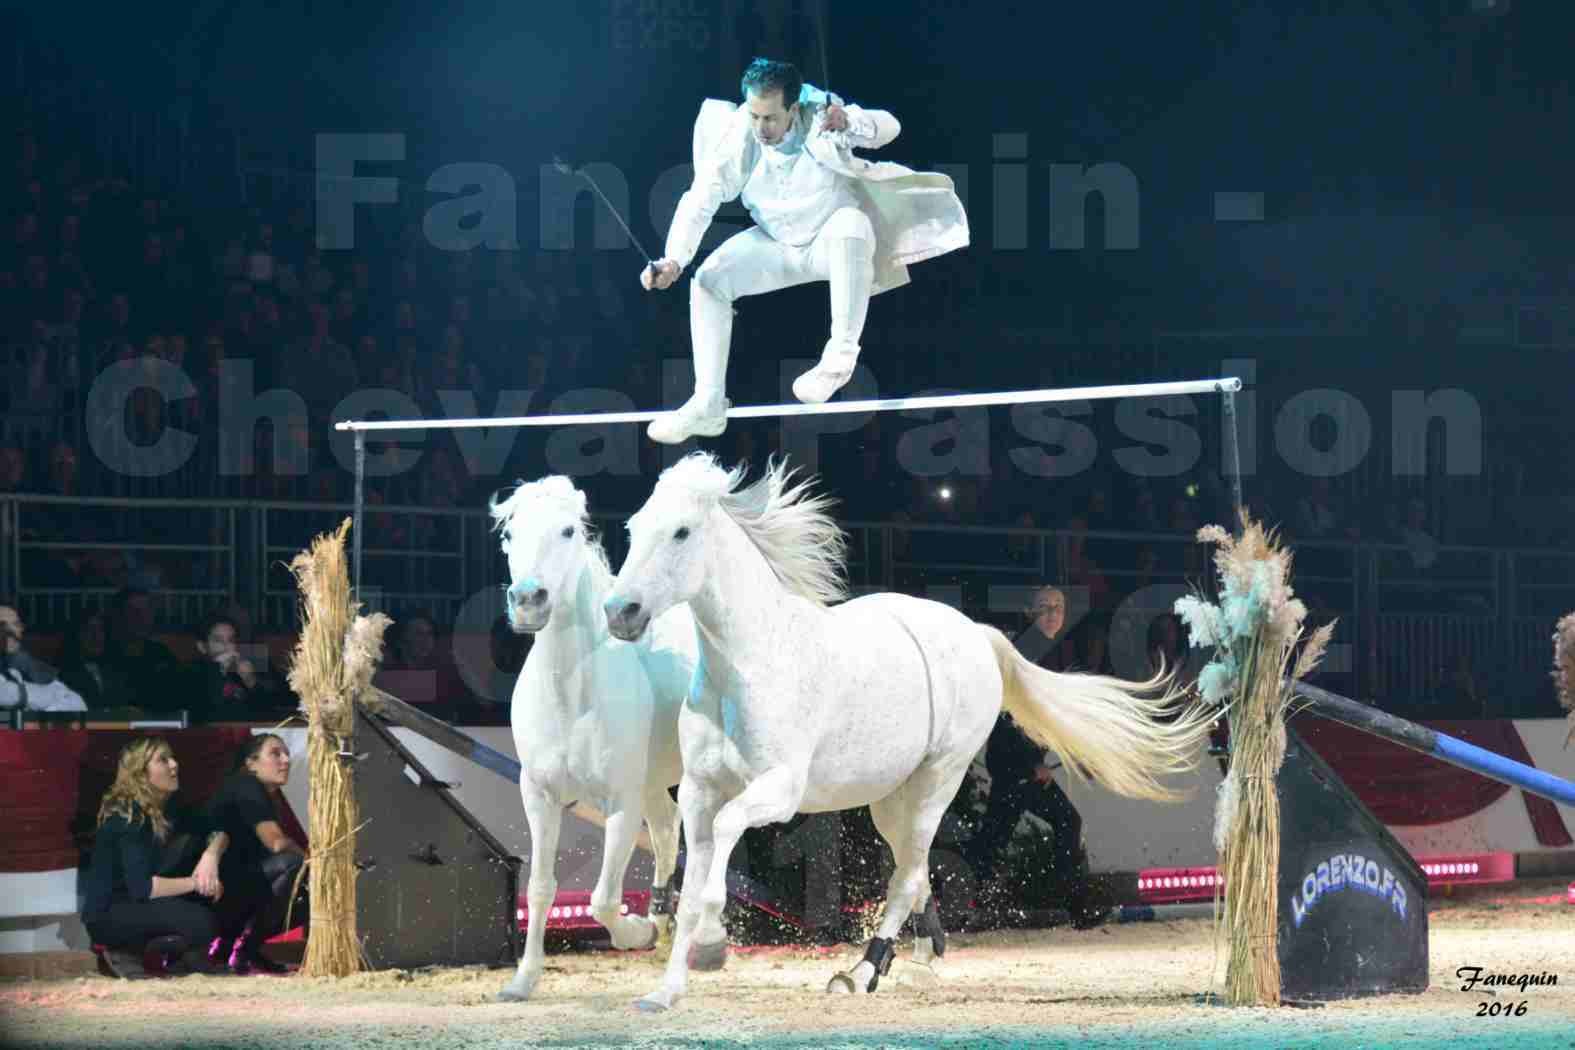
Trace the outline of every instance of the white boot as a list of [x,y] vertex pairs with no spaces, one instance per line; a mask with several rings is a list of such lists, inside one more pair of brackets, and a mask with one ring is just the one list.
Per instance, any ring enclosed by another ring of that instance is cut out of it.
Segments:
[[851,378],[860,350],[859,342],[865,323],[873,279],[873,241],[855,237],[842,237],[829,246],[829,279],[831,306],[831,335],[816,366],[793,381],[793,392],[799,401],[812,404],[825,402]]
[[825,402],[849,381],[856,364],[860,349],[857,344],[849,344],[831,340],[826,345],[819,361],[815,367],[796,378],[792,388],[795,396],[800,402],[814,404]]
[[725,382],[733,318],[732,305],[708,291],[695,279],[690,284],[691,328],[695,373],[695,392],[679,409],[661,415],[648,425],[648,436],[654,441],[665,444],[679,444],[693,436],[716,437],[726,429],[726,411],[730,404],[725,397]]
[[648,436],[654,441],[665,444],[679,444],[693,436],[714,437],[723,433],[726,427],[726,411],[730,404],[719,391],[697,391],[679,409],[662,414],[648,425]]

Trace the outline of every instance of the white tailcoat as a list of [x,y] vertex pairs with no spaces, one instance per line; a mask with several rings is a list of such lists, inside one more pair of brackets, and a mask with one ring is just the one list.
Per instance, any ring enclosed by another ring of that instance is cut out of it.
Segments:
[[[901,127],[889,113],[845,104],[850,126],[840,133],[824,129],[824,110],[828,103],[843,104],[841,99],[806,84],[800,96],[799,119],[806,126],[804,147],[818,164],[847,179],[859,207],[869,218],[877,236],[872,294],[908,284],[907,266],[967,246],[969,239],[967,216],[948,176],[916,171],[896,163],[871,161],[855,155],[854,150],[880,148],[895,138]],[[693,147],[695,178],[681,199],[668,234],[665,255],[687,268],[720,205],[739,198],[759,165],[761,146],[751,132],[747,110],[730,101],[704,100],[694,126]]]

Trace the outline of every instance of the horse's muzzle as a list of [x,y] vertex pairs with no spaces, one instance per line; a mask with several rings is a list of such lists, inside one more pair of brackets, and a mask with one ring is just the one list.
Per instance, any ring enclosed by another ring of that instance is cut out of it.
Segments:
[[650,618],[647,611],[640,602],[617,598],[609,598],[604,604],[609,633],[620,640],[633,641],[641,637],[649,623]]
[[552,606],[548,600],[549,590],[532,578],[510,586],[507,592],[508,619],[511,629],[518,633],[533,633],[544,628],[550,618]]

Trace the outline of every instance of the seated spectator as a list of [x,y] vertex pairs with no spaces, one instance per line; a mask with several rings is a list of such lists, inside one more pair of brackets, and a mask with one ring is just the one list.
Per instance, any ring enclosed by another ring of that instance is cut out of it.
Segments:
[[214,613],[205,618],[195,632],[195,647],[201,659],[184,668],[186,701],[185,705],[195,719],[206,721],[233,721],[251,719],[262,705],[263,696],[260,679],[251,663],[237,649],[238,631],[235,622],[221,613]]
[[1406,521],[1399,531],[1401,541],[1408,549],[1412,569],[1423,573],[1433,568],[1439,557],[1439,541],[1428,531],[1426,505],[1422,499],[1413,499],[1408,502]]
[[1163,531],[1153,489],[1146,481],[1140,479],[1135,482],[1132,494],[1132,504],[1129,519],[1122,523],[1124,527],[1133,531],[1155,533]]
[[1045,586],[1036,591],[1028,612],[1030,623],[1013,641],[1019,652],[1040,667],[1057,672],[1066,670],[1061,634],[1067,618],[1067,601],[1063,592],[1054,586]]
[[1075,628],[1068,640],[1074,645],[1076,656],[1072,670],[1083,673],[1109,675],[1114,673],[1109,650],[1110,613],[1096,609]]
[[167,712],[180,710],[186,699],[180,687],[180,662],[166,646],[152,637],[154,620],[151,596],[145,589],[127,587],[117,592],[111,604],[111,638],[106,660],[126,682],[132,695],[132,705],[152,711]]
[[21,646],[26,627],[13,600],[0,600],[0,708],[10,709],[20,707],[37,711],[56,712],[86,711],[87,707],[82,697],[59,680],[54,669],[35,658]]
[[416,612],[406,616],[397,623],[394,643],[387,661],[374,679],[375,685],[408,702],[417,704],[450,703],[463,698],[466,694],[464,686],[438,639],[438,631],[434,619],[426,613]]
[[61,655],[61,681],[81,696],[90,710],[133,706],[133,697],[125,680],[106,662],[107,626],[105,614],[99,610],[86,610],[76,618],[65,637]]
[[227,835],[229,842],[220,871],[225,887],[242,903],[229,910],[235,919],[224,935],[210,947],[209,961],[227,960],[232,972],[284,973],[288,968],[267,958],[260,950],[268,938],[282,931],[287,914],[291,922],[306,922],[306,880],[301,881],[301,895],[290,905],[297,875],[305,861],[305,849],[284,832],[280,818],[283,788],[289,778],[292,763],[288,748],[277,734],[255,734],[239,751],[232,771],[209,804],[208,814],[213,826]]
[[1115,598],[1111,585],[1100,564],[1087,555],[1086,543],[1087,537],[1082,531],[1074,530],[1067,536],[1067,572],[1070,583],[1086,594],[1090,607],[1094,609],[1106,609],[1113,604]]
[[1180,617],[1173,612],[1164,612],[1150,623],[1147,632],[1148,669],[1151,674],[1176,673],[1185,676],[1182,680],[1190,680],[1185,667],[1190,653],[1185,626]]
[[517,679],[522,670],[533,640],[531,635],[518,633],[513,630],[506,615],[500,615],[494,620],[490,634],[490,651],[492,664],[488,676],[488,693],[483,699],[496,704],[511,704]]
[[100,804],[91,860],[83,875],[83,923],[94,940],[100,973],[115,978],[136,978],[148,971],[143,961],[155,953],[180,962],[172,966],[163,958],[152,966],[152,973],[213,972],[207,961],[207,947],[221,930],[215,905],[225,893],[219,869],[229,838],[211,827],[202,814],[171,802],[179,787],[179,768],[168,742],[161,738],[142,738],[127,744],[120,754],[115,779]]
[[1308,480],[1306,494],[1298,501],[1296,516],[1296,532],[1300,539],[1333,539],[1345,535],[1349,530],[1343,527],[1340,514],[1334,505],[1329,478],[1321,476],[1314,476]]
[[32,489],[28,477],[28,461],[26,453],[20,444],[8,440],[4,445],[0,445],[0,493],[10,493],[28,491]]
[[[1041,541],[1039,536],[1024,532],[1014,532],[1007,537],[1006,548],[1008,556],[1014,564],[1034,566],[1041,563]],[[1031,508],[1021,508],[1012,516],[1011,527],[1015,529],[1028,530],[1035,530],[1039,527]]]

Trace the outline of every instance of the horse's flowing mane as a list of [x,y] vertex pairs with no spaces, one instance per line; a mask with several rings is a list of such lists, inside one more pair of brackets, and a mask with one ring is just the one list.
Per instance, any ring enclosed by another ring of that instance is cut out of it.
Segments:
[[511,540],[516,519],[548,507],[566,509],[577,515],[582,527],[588,556],[588,566],[596,593],[605,594],[611,590],[614,578],[607,557],[593,523],[588,516],[586,497],[567,476],[551,475],[532,482],[518,482],[516,487],[505,499],[496,494],[490,499],[488,509],[505,546]]
[[768,460],[763,477],[743,489],[744,464],[727,471],[709,453],[695,452],[664,471],[659,483],[678,484],[716,502],[743,530],[784,585],[791,592],[823,606],[847,598],[844,565],[847,542],[844,533],[828,513],[835,499],[815,491],[815,478],[792,484],[797,468],[789,469],[785,460]]

